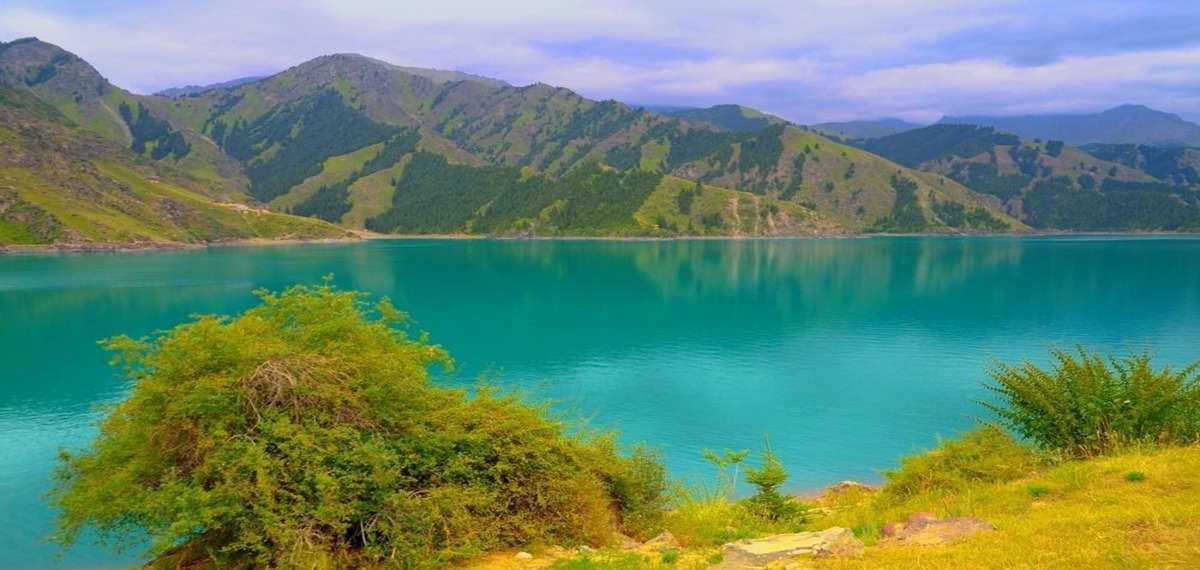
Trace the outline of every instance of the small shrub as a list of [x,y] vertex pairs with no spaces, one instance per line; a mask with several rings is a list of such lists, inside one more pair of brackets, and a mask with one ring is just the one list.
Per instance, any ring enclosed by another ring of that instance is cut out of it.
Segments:
[[665,564],[673,564],[679,561],[681,554],[679,550],[673,549],[668,549],[661,552],[661,561]]
[[1124,474],[1124,479],[1129,482],[1140,482],[1146,480],[1146,473],[1139,471],[1132,471]]
[[1000,396],[1000,402],[980,402],[998,417],[1001,424],[1046,449],[1060,451],[1070,457],[1082,458],[1106,454],[1132,444],[1194,443],[1200,434],[1200,362],[1176,370],[1168,365],[1156,370],[1151,364],[1151,356],[1145,352],[1120,359],[1087,352],[1080,346],[1073,352],[1052,348],[1054,360],[1048,370],[1027,362],[1014,366],[997,361],[988,373],[992,381],[984,386]]
[[963,434],[960,438],[942,441],[937,448],[926,453],[902,458],[898,469],[884,472],[887,482],[883,490],[889,496],[906,497],[928,492],[950,493],[976,483],[988,483],[1010,481],[1027,475],[1045,463],[1042,457],[1001,430],[989,425]]
[[763,465],[757,469],[746,467],[746,480],[758,489],[756,494],[742,501],[750,511],[758,516],[773,522],[799,524],[804,522],[806,509],[803,505],[781,494],[778,489],[787,479],[787,471],[770,448],[769,443],[765,443],[762,455]]
[[1050,490],[1048,486],[1037,484],[1033,484],[1035,485],[1030,485],[1027,489],[1030,495],[1035,498],[1041,498],[1046,496],[1050,494]]

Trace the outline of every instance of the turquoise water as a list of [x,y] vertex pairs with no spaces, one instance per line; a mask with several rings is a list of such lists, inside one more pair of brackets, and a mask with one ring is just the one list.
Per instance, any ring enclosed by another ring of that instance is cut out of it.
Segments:
[[[332,272],[339,286],[388,295],[455,357],[461,370],[444,382],[471,384],[480,373],[498,374],[499,382],[573,404],[596,424],[620,427],[626,441],[646,441],[663,449],[671,472],[682,477],[709,477],[713,469],[700,458],[703,448],[760,448],[765,434],[790,469],[794,491],[847,479],[876,481],[896,460],[969,426],[981,410],[971,399],[987,396],[979,385],[989,358],[1044,360],[1047,345],[1083,344],[1122,351],[1149,348],[1165,362],[1200,360],[1200,239],[1083,237],[1079,238],[880,238],[853,240],[697,241],[395,241],[355,244],[241,247],[166,253],[0,257],[0,567],[41,568],[53,565],[55,548],[38,541],[48,533],[53,516],[43,502],[58,447],[78,448],[92,437],[97,405],[120,399],[127,387],[114,378],[96,341],[115,334],[143,335],[172,326],[195,313],[236,313],[256,303],[250,290],[310,283]],[[61,560],[62,568],[121,567],[139,558],[81,546]]]

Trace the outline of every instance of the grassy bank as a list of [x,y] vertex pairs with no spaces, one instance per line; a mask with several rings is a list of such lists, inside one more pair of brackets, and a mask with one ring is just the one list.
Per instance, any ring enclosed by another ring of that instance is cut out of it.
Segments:
[[[919,456],[909,457],[879,492],[826,493],[808,521],[794,526],[766,524],[740,512],[736,504],[712,499],[682,506],[667,517],[664,527],[678,539],[678,549],[645,548],[627,551],[616,547],[595,553],[562,555],[556,560],[543,559],[540,566],[564,570],[704,568],[721,561],[720,544],[737,538],[756,537],[795,530],[818,530],[835,526],[850,527],[867,546],[862,558],[803,559],[804,568],[919,568],[942,569],[985,568],[1200,568],[1200,446],[1175,446],[1129,449],[1108,457],[1054,462],[1027,449],[1021,450],[1009,439],[983,438],[973,433]],[[880,542],[884,524],[904,520],[918,512],[929,512],[941,517],[973,516],[995,525],[997,531],[985,532],[942,546],[901,546]],[[495,557],[473,568],[504,567],[508,557]],[[524,569],[540,565],[525,562]]]

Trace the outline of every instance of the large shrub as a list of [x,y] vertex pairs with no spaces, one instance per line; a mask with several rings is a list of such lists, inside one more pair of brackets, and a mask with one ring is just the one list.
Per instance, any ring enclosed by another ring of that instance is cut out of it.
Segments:
[[86,527],[120,546],[151,540],[148,554],[164,567],[205,561],[212,567],[283,567],[432,566],[493,548],[530,542],[593,543],[606,539],[623,513],[635,532],[653,527],[663,502],[664,470],[648,453],[623,454],[610,435],[583,435],[538,406],[482,388],[474,395],[429,384],[427,366],[450,363],[444,350],[403,333],[404,316],[385,301],[369,308],[360,294],[323,287],[295,287],[280,294],[258,292],[263,303],[235,318],[204,316],[148,339],[114,338],[106,342],[134,386],[128,399],[111,409],[90,449],[64,455],[51,501],[61,510],[56,540],[70,546]]
[[988,371],[992,381],[984,385],[1000,396],[997,402],[980,402],[997,415],[1000,423],[1044,448],[1062,452],[1070,457],[1087,457],[1105,454],[1126,445],[1152,443],[1190,443],[1200,437],[1200,362],[1177,370],[1168,365],[1155,369],[1151,363],[1151,356],[1145,352],[1123,358],[1105,356],[1076,347],[1074,352],[1061,349],[1052,349],[1053,361],[1048,369],[1026,362],[1015,366],[998,362]]

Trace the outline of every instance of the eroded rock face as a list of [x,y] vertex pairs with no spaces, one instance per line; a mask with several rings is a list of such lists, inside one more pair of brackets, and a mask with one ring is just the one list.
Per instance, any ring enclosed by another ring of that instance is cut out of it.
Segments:
[[996,530],[993,525],[983,520],[970,517],[959,517],[939,519],[931,513],[915,513],[904,523],[890,523],[883,528],[884,539],[880,545],[906,545],[931,546],[944,544],[965,538],[979,532]]
[[730,570],[759,567],[774,561],[792,557],[808,555],[817,557],[838,556],[858,556],[863,553],[864,545],[849,529],[842,527],[832,527],[822,531],[777,535],[761,539],[745,540],[723,545],[723,562],[712,568],[722,570]]

